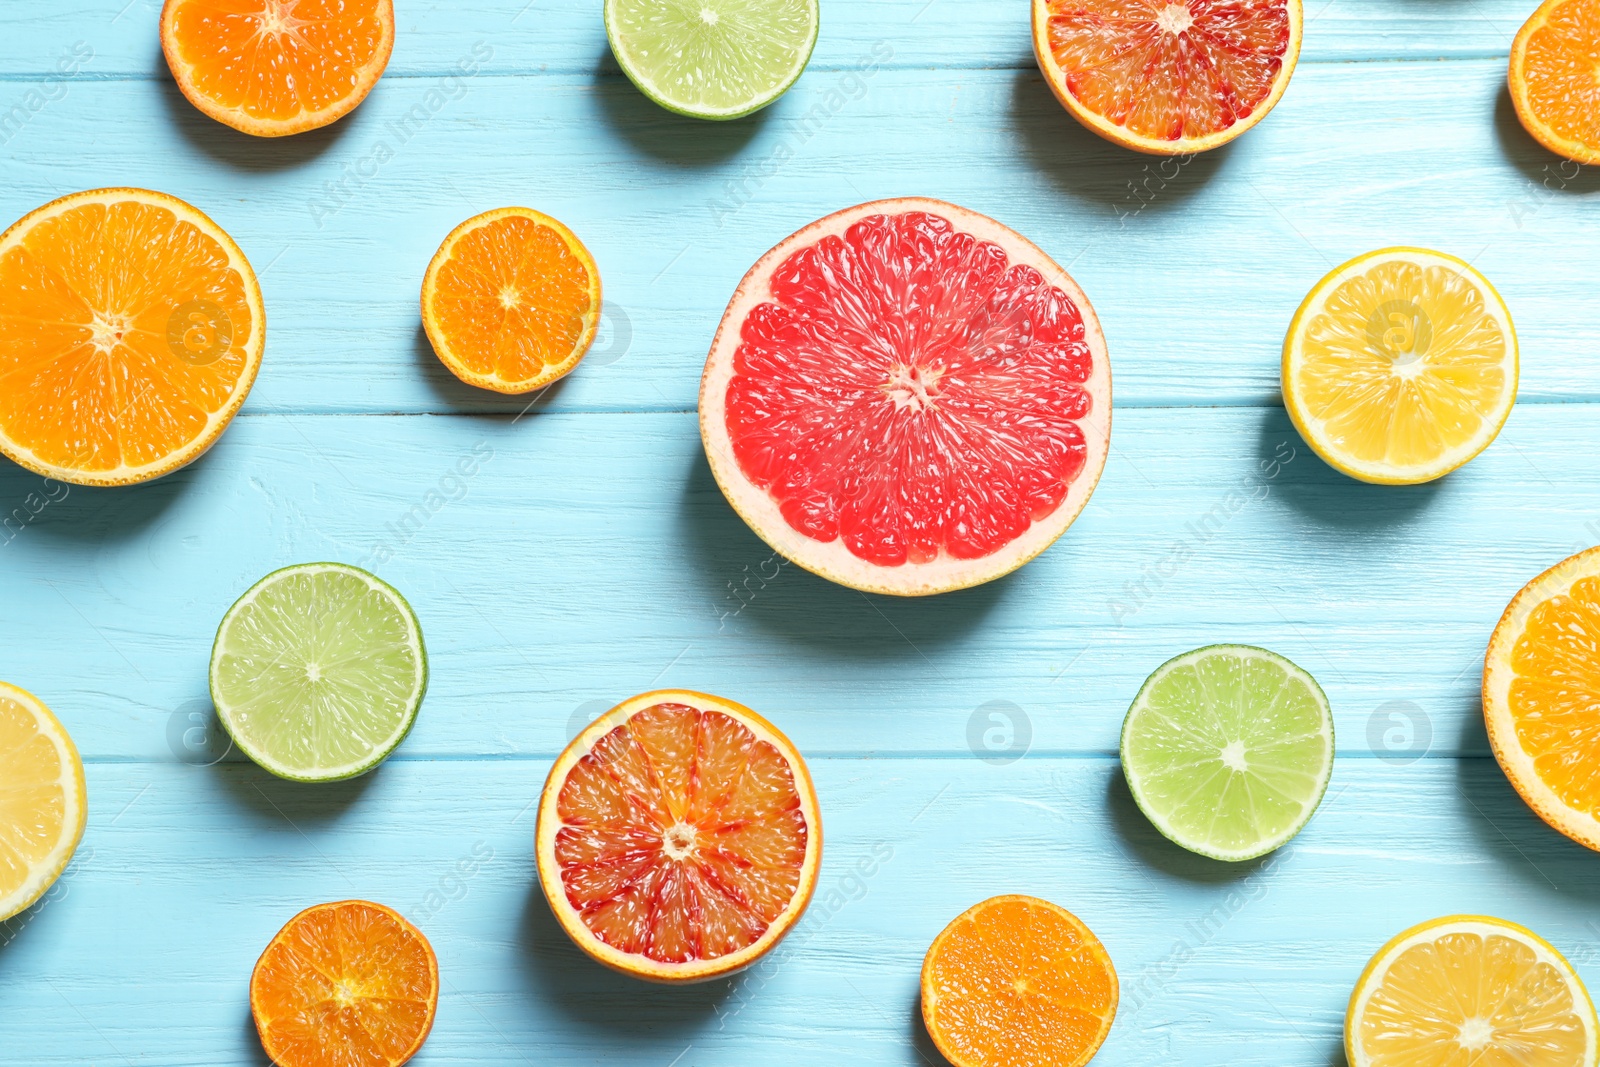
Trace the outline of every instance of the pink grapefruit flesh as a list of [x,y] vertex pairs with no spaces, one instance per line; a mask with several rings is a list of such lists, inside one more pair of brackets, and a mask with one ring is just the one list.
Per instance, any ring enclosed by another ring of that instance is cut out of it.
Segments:
[[1093,491],[1107,455],[1111,409],[1110,369],[1103,334],[1083,290],[1041,250],[1002,224],[952,204],[909,197],[866,204],[828,216],[795,234],[766,254],[744,278],[725,314],[707,362],[700,397],[701,428],[709,463],[725,496],[756,533],[793,562],[838,583],[869,592],[919,596],[976,585],[1008,573],[1048,547],[1075,519]]

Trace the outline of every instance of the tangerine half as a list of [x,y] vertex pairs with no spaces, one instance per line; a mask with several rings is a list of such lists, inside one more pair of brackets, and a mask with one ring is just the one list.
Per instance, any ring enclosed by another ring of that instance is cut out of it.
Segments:
[[422,933],[391,908],[364,901],[345,901],[312,907],[295,916],[272,940],[257,963],[250,982],[250,1006],[264,1049],[277,1067],[397,1067],[414,1057],[433,1027],[439,996],[439,973],[434,951]]
[[392,53],[395,31],[392,0],[166,0],[160,20],[160,37],[166,60],[180,90],[197,109],[220,122],[253,136],[274,137],[294,134],[329,125],[359,106],[380,78]]
[[1518,117],[1529,133],[1549,150],[1579,163],[1600,164],[1600,0],[1545,0],[1523,26],[1513,40],[1508,77],[1510,93]]

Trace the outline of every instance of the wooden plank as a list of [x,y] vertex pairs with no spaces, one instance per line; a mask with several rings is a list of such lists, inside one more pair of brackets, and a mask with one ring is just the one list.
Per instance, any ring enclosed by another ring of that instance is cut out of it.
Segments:
[[781,237],[842,205],[909,192],[937,196],[992,214],[1035,239],[1074,273],[1102,315],[1112,349],[1119,405],[1275,404],[1279,353],[1287,322],[1308,288],[1335,263],[1375,247],[1410,242],[1472,259],[1502,290],[1521,330],[1524,400],[1600,399],[1600,373],[1581,325],[1600,248],[1599,176],[1560,165],[1522,133],[1506,97],[1499,63],[1313,65],[1302,73],[1276,114],[1232,147],[1182,165],[1132,155],[1082,131],[1028,71],[877,71],[853,100],[843,74],[807,81],[765,119],[734,126],[681,126],[615,78],[548,77],[531,93],[528,79],[481,76],[456,87],[453,101],[431,80],[396,81],[335,131],[283,143],[247,139],[201,117],[164,82],[82,83],[19,131],[0,166],[0,219],[76,188],[125,183],[160,187],[203,207],[235,234],[262,274],[270,321],[267,359],[250,411],[519,412],[528,402],[462,386],[440,366],[420,329],[416,304],[422,271],[440,240],[461,218],[492,206],[527,201],[569,222],[597,254],[612,311],[597,347],[580,370],[537,402],[552,410],[692,410],[701,366],[725,304],[745,269]]
[[1122,1012],[1096,1065],[1184,1064],[1295,1067],[1339,1063],[1340,1022],[1350,989],[1371,952],[1405,926],[1443,913],[1484,912],[1531,924],[1568,954],[1591,984],[1600,980],[1593,854],[1541,826],[1514,795],[1491,760],[1427,760],[1404,769],[1368,760],[1342,761],[1322,809],[1298,839],[1267,861],[1232,867],[1195,857],[1160,839],[1130,801],[1114,760],[1029,759],[1002,769],[966,760],[812,759],[828,836],[819,891],[804,921],[761,967],[742,977],[678,991],[645,986],[587,962],[556,928],[534,883],[530,839],[543,765],[519,763],[394,763],[358,781],[321,789],[279,782],[247,766],[94,765],[89,771],[93,813],[77,866],[53,901],[0,928],[0,1005],[8,1061],[38,1067],[151,1063],[169,1067],[262,1067],[248,1019],[246,987],[253,960],[278,927],[304,905],[353,897],[382,900],[416,920],[439,952],[444,993],[437,1026],[418,1064],[640,1064],[744,1065],[755,1062],[939,1063],[916,1019],[918,965],[929,941],[961,909],[996,892],[1033,892],[1077,912],[1106,943],[1123,981]]
[[[523,75],[614,73],[598,4],[557,3],[550,0],[478,0],[472,4],[396,2],[398,33],[388,77],[433,76],[448,72],[480,42],[493,48],[498,71]],[[841,70],[882,40],[894,46],[896,65],[923,68],[1032,67],[1028,0],[993,0],[980,4],[948,0],[836,0],[823,5],[822,31],[810,70]],[[1527,15],[1526,5],[1506,0],[1482,0],[1467,12],[1424,6],[1398,6],[1373,0],[1314,0],[1306,5],[1307,24],[1302,62],[1341,59],[1471,57],[1508,54],[1511,38]],[[166,77],[158,41],[159,0],[57,0],[49,4],[9,4],[0,10],[0,76],[15,80],[56,71],[55,60],[80,40],[92,47],[95,58],[86,68],[94,77]]]
[[[399,587],[419,611],[432,656],[431,692],[404,758],[552,755],[591,716],[632,693],[673,684],[723,693],[774,717],[810,753],[963,753],[982,740],[996,711],[1027,722],[1028,744],[1041,753],[1110,754],[1138,683],[1164,659],[1202,644],[1237,640],[1275,648],[1315,673],[1331,695],[1343,751],[1382,752],[1396,707],[1427,729],[1392,743],[1422,753],[1485,753],[1476,693],[1482,653],[1499,612],[1524,581],[1576,549],[1600,542],[1600,454],[1592,446],[1596,406],[1544,405],[1518,408],[1498,444],[1445,481],[1413,490],[1366,486],[1334,473],[1311,454],[1278,409],[1135,409],[1118,413],[1108,471],[1083,517],[1055,548],[1003,581],[924,601],[866,597],[782,564],[736,517],[710,479],[693,415],[544,415],[523,419],[246,417],[196,466],[151,486],[120,492],[78,490],[43,509],[0,550],[0,592],[15,650],[0,676],[38,692],[66,718],[84,751],[97,758],[173,759],[190,713],[204,709],[209,646],[222,613],[256,579],[280,565],[329,558],[370,566]],[[10,464],[0,467],[0,500],[15,508],[46,487]]]

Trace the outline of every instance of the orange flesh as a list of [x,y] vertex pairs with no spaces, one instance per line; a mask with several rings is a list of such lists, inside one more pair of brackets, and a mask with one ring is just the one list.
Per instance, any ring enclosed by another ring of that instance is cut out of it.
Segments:
[[439,270],[428,309],[438,332],[447,342],[449,357],[471,373],[517,383],[534,379],[546,368],[570,360],[596,312],[591,271],[556,230],[524,216],[502,216],[463,235]]
[[[1087,1062],[1102,1041],[1116,1008],[1115,977],[1106,949],[1080,921],[1044,902],[1011,897],[993,900],[959,918],[933,943],[923,979],[925,1020],[938,1045],[957,1067],[1060,1067]],[[931,1013],[927,999],[930,989],[934,996]]]
[[386,64],[388,48],[382,12],[388,7],[382,0],[181,0],[171,19],[178,60],[192,79],[194,90],[216,107],[261,123],[279,123],[335,106],[362,91],[361,84],[374,64]]
[[280,1067],[392,1067],[411,1058],[432,1027],[438,996],[437,968],[431,947],[416,930],[386,909],[357,901],[315,908],[294,919],[271,944],[258,964],[251,985],[251,1005],[265,1049]]
[[753,945],[790,904],[800,885],[809,834],[793,770],[781,752],[728,714],[676,704],[660,704],[644,709],[602,737],[572,768],[560,789],[555,853],[566,898],[591,933],[614,948],[668,964],[719,958]]
[[229,403],[247,370],[246,344],[253,327],[244,278],[230,265],[227,250],[211,236],[163,206],[126,201],[109,205],[87,203],[41,219],[0,260],[0,435],[31,451],[45,464],[89,473],[152,464],[186,447],[208,431],[210,417]]
[[1520,74],[1525,82],[1528,103],[1534,115],[1558,138],[1581,145],[1592,152],[1600,153],[1600,0],[1570,0],[1553,8],[1542,25],[1529,35]]
[[1519,742],[1532,759],[1537,774],[1567,806],[1594,817],[1600,817],[1600,577],[1575,581],[1568,594],[1551,598],[1532,609],[1511,654],[1512,677],[1508,704]]
[[1251,115],[1270,95],[1283,67],[1290,40],[1289,0],[1236,0],[1232,2],[1147,0],[1049,0],[1048,42],[1054,58],[1065,73],[1067,90],[1090,111],[1138,136],[1155,140],[1197,139],[1220,132]]

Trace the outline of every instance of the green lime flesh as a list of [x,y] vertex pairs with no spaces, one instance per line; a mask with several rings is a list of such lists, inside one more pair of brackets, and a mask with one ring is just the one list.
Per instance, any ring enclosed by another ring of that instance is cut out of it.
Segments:
[[612,51],[623,71],[647,97],[668,110],[705,119],[732,119],[753,113],[776,100],[798,79],[811,55],[819,30],[818,0],[605,0],[605,20]]
[[1327,698],[1311,675],[1283,657],[1263,649],[1239,645],[1215,645],[1184,654],[1163,665],[1144,683],[1125,720],[1121,742],[1122,768],[1136,803],[1161,833],[1184,848],[1216,859],[1238,861],[1258,857],[1283,845],[1302,829],[1319,805],[1331,775],[1334,751],[1333,723]]
[[363,570],[333,562],[293,566],[269,574],[241,597],[222,619],[212,653],[209,684],[218,717],[242,751],[265,769],[281,777],[303,781],[336,781],[371,771],[399,745],[413,725],[428,683],[427,657],[418,620],[403,597],[390,586]]

